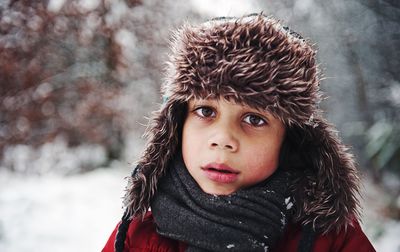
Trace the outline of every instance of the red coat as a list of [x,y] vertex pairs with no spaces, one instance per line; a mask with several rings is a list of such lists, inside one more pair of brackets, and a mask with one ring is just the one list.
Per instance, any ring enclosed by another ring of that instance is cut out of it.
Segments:
[[[151,212],[148,212],[143,221],[136,219],[131,222],[126,236],[124,252],[172,252],[177,251],[181,252],[185,251],[186,247],[184,243],[161,236],[156,231],[155,226]],[[338,234],[332,232],[325,235],[321,235],[316,238],[313,251],[318,252],[323,252],[327,251],[332,252],[355,252],[374,252],[375,250],[363,232],[358,222],[354,222],[354,227],[350,227],[346,232],[342,232]],[[300,226],[293,225],[289,226],[283,238],[279,243],[275,251],[286,252],[297,251],[298,246],[301,236],[301,230]],[[114,231],[113,231],[102,252],[114,252],[114,242],[118,226]]]

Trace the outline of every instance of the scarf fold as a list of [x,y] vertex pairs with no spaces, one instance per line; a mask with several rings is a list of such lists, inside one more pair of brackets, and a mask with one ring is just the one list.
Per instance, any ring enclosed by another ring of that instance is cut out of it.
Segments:
[[203,192],[187,170],[180,154],[168,168],[166,175],[159,182],[157,192],[153,198],[151,208],[157,228],[159,234],[188,244],[188,251],[271,251],[281,236],[293,211],[293,202],[289,194],[289,174],[278,170],[271,176],[262,182],[248,188],[239,190],[231,195],[223,196],[212,195]]

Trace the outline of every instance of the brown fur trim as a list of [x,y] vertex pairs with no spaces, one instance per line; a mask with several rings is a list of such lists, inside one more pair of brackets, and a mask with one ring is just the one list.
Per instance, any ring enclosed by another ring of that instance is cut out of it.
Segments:
[[305,225],[311,223],[315,230],[325,233],[334,230],[338,232],[343,228],[347,228],[354,220],[359,218],[359,176],[352,156],[344,145],[340,141],[334,128],[323,119],[315,119],[315,126],[308,126],[303,129],[296,129],[301,136],[296,145],[303,159],[297,163],[296,169],[301,172],[293,185],[293,193],[296,199],[297,209],[295,220]]
[[187,101],[193,98],[222,98],[246,104],[255,108],[269,111],[285,123],[293,150],[284,162],[288,169],[296,170],[299,176],[293,183],[293,192],[296,196],[297,212],[294,220],[305,225],[311,223],[316,230],[324,232],[346,228],[354,218],[358,218],[358,177],[353,158],[346,147],[342,144],[332,126],[328,124],[317,107],[321,97],[319,89],[319,74],[315,58],[315,51],[309,43],[271,18],[259,15],[245,18],[212,21],[196,26],[186,25],[177,31],[172,42],[172,51],[162,91],[169,99],[154,116],[148,130],[148,144],[138,164],[139,168],[128,184],[125,202],[131,216],[143,215],[148,210],[152,198],[157,189],[157,182],[163,175],[170,161],[180,146],[180,134],[186,112]]
[[128,207],[129,213],[132,217],[139,215],[143,217],[149,208],[151,199],[156,191],[158,179],[165,173],[165,170],[180,144],[180,133],[183,123],[183,119],[186,113],[186,102],[181,102],[177,99],[170,99],[168,103],[158,112],[154,114],[153,118],[146,134],[149,139],[141,159],[138,163],[137,170],[129,179],[126,193],[124,203]]

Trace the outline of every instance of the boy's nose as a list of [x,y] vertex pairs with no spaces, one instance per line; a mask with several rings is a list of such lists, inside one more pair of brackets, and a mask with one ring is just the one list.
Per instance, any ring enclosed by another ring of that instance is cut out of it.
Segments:
[[239,146],[239,142],[237,141],[233,135],[228,132],[219,132],[219,133],[211,137],[208,142],[210,148],[212,149],[216,149],[216,148],[229,151],[231,152],[235,152],[237,151]]

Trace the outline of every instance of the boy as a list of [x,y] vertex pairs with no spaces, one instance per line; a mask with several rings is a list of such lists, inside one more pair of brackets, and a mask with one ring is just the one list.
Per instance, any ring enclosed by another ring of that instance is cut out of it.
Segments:
[[197,26],[187,25],[176,33],[163,91],[165,102],[150,125],[148,146],[132,175],[125,201],[127,208],[121,222],[113,232],[103,251],[375,251],[358,224],[358,178],[353,159],[317,107],[320,99],[318,71],[313,48],[299,35],[282,26],[273,18],[260,15],[252,15],[241,18],[219,18]]

